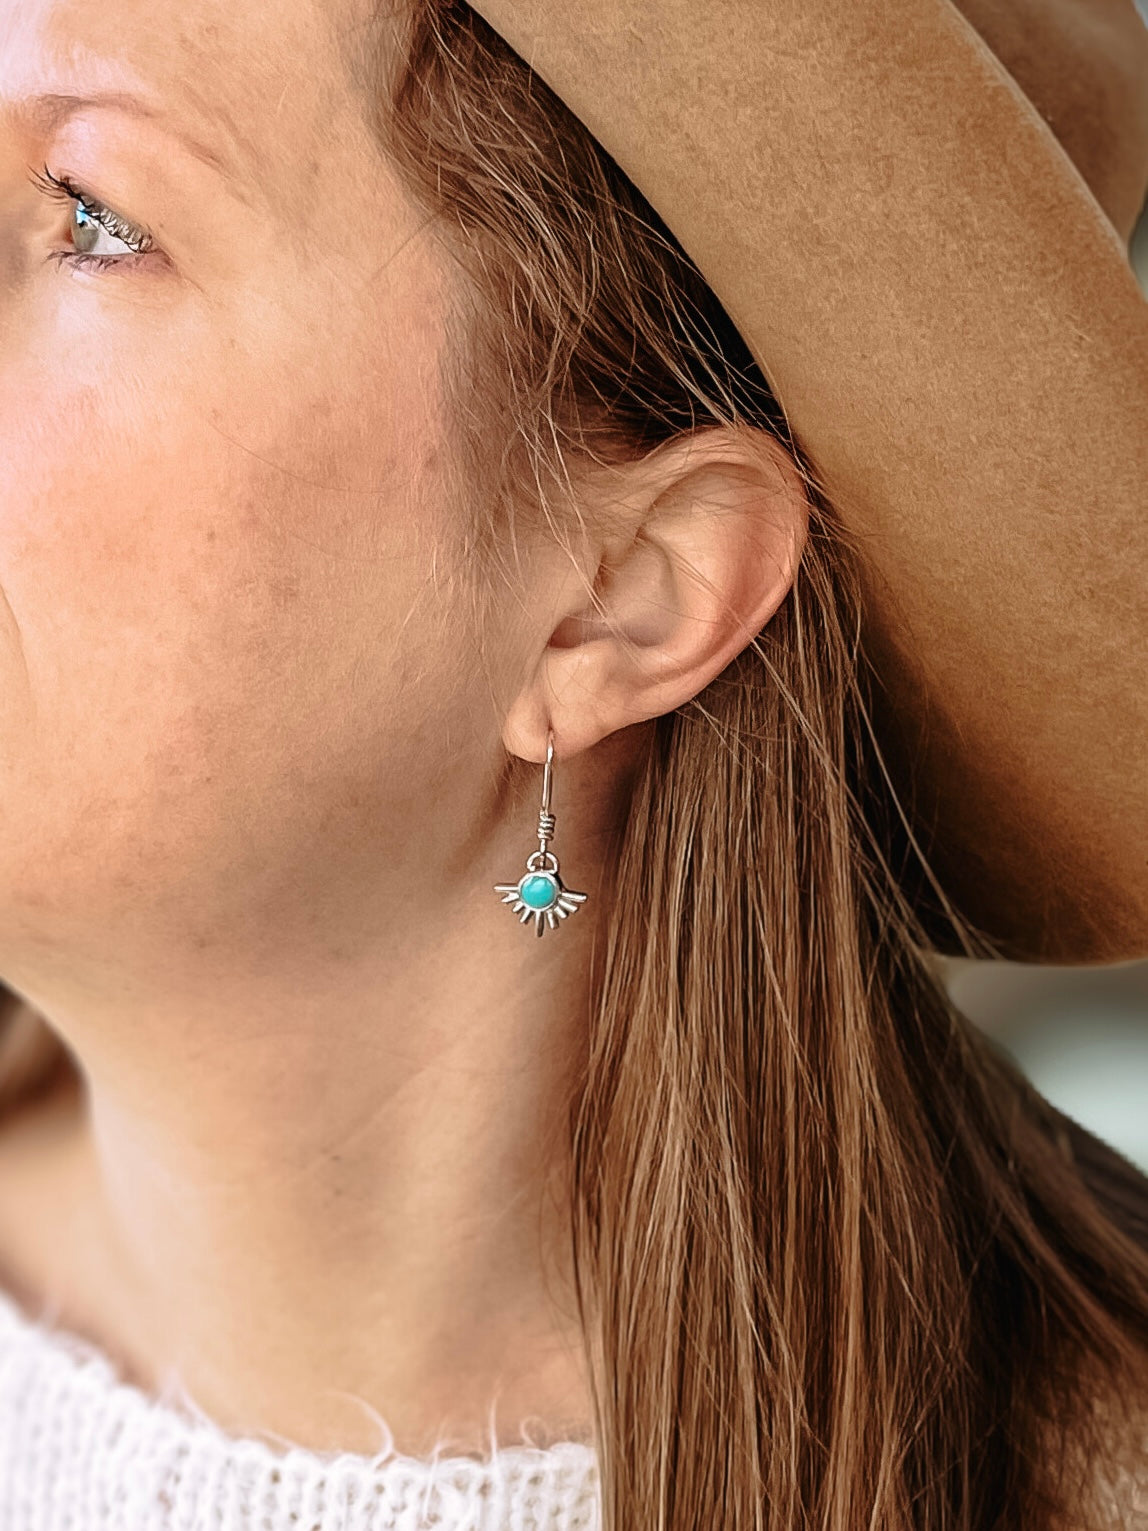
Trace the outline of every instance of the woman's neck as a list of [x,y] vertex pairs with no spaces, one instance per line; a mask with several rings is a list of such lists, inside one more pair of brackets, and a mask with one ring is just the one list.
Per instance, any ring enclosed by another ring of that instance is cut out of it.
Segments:
[[[590,1407],[568,1267],[568,1204],[564,1171],[549,1169],[564,1117],[563,1048],[528,1034],[508,1004],[497,1035],[459,1005],[457,1028],[413,1029],[387,1041],[380,1022],[372,1048],[354,1026],[341,1027],[338,1049],[327,1034],[228,1049],[229,1068],[216,1056],[207,1075],[156,1057],[152,1099],[70,1075],[0,1125],[0,1276],[15,1297],[108,1351],[127,1381],[156,1392],[174,1376],[202,1409],[232,1434],[270,1434],[315,1450],[377,1451],[377,1414],[386,1419],[400,1452],[425,1456],[443,1439],[468,1452],[515,1442],[528,1418],[533,1439],[590,1439]],[[356,1057],[360,1088],[331,1059]]]

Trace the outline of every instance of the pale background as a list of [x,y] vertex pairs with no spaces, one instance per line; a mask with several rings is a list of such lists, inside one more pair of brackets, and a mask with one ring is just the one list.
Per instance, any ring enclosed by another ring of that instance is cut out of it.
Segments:
[[[945,964],[950,991],[961,1010],[1006,1045],[1047,1098],[1148,1171],[1148,961],[1103,968],[1051,968],[1025,965],[955,961]],[[1148,294],[1148,208],[1144,209],[1133,245],[1133,261],[1143,287]],[[1148,20],[1148,0],[1136,0],[1142,15]],[[1148,824],[1138,829],[1148,841]]]

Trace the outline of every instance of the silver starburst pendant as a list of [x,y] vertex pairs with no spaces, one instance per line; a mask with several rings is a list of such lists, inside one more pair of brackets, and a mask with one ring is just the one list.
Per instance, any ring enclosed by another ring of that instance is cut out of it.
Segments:
[[540,853],[536,852],[528,860],[526,873],[517,883],[496,885],[494,890],[503,896],[502,901],[511,906],[513,912],[520,915],[520,923],[525,924],[534,918],[537,936],[541,937],[546,927],[554,929],[586,900],[587,894],[566,889],[559,878],[557,859],[548,853],[548,863],[540,862]]
[[537,936],[541,937],[547,927],[554,930],[586,901],[588,894],[567,889],[560,880],[558,859],[547,847],[554,834],[556,820],[550,809],[553,755],[553,732],[549,731],[538,832],[540,848],[527,858],[525,874],[515,883],[494,885],[494,889],[519,917],[524,926],[533,918]]

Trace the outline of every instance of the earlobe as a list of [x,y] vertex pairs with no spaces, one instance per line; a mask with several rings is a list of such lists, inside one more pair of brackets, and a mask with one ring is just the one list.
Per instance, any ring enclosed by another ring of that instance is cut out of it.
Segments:
[[529,760],[545,748],[546,728],[553,725],[564,756],[573,755],[619,729],[670,712],[703,691],[764,628],[791,588],[807,534],[808,502],[798,467],[779,442],[761,432],[718,427],[669,443],[634,468],[634,493],[626,497],[635,517],[631,535],[602,556],[592,598],[584,593],[553,630],[530,681],[511,707],[504,733],[507,748]]

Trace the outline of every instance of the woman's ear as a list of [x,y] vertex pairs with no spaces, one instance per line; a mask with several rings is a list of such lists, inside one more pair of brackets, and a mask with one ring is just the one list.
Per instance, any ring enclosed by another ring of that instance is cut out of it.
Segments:
[[[780,442],[760,430],[714,427],[667,442],[641,461],[611,470],[610,524],[619,530],[602,540],[592,592],[570,583],[560,605],[561,616],[508,712],[503,739],[509,752],[536,763],[545,758],[548,725],[554,728],[557,752],[569,758],[623,727],[670,712],[701,692],[764,628],[792,585],[807,533],[808,502],[798,467]],[[585,524],[604,524],[603,506],[587,505]]]

